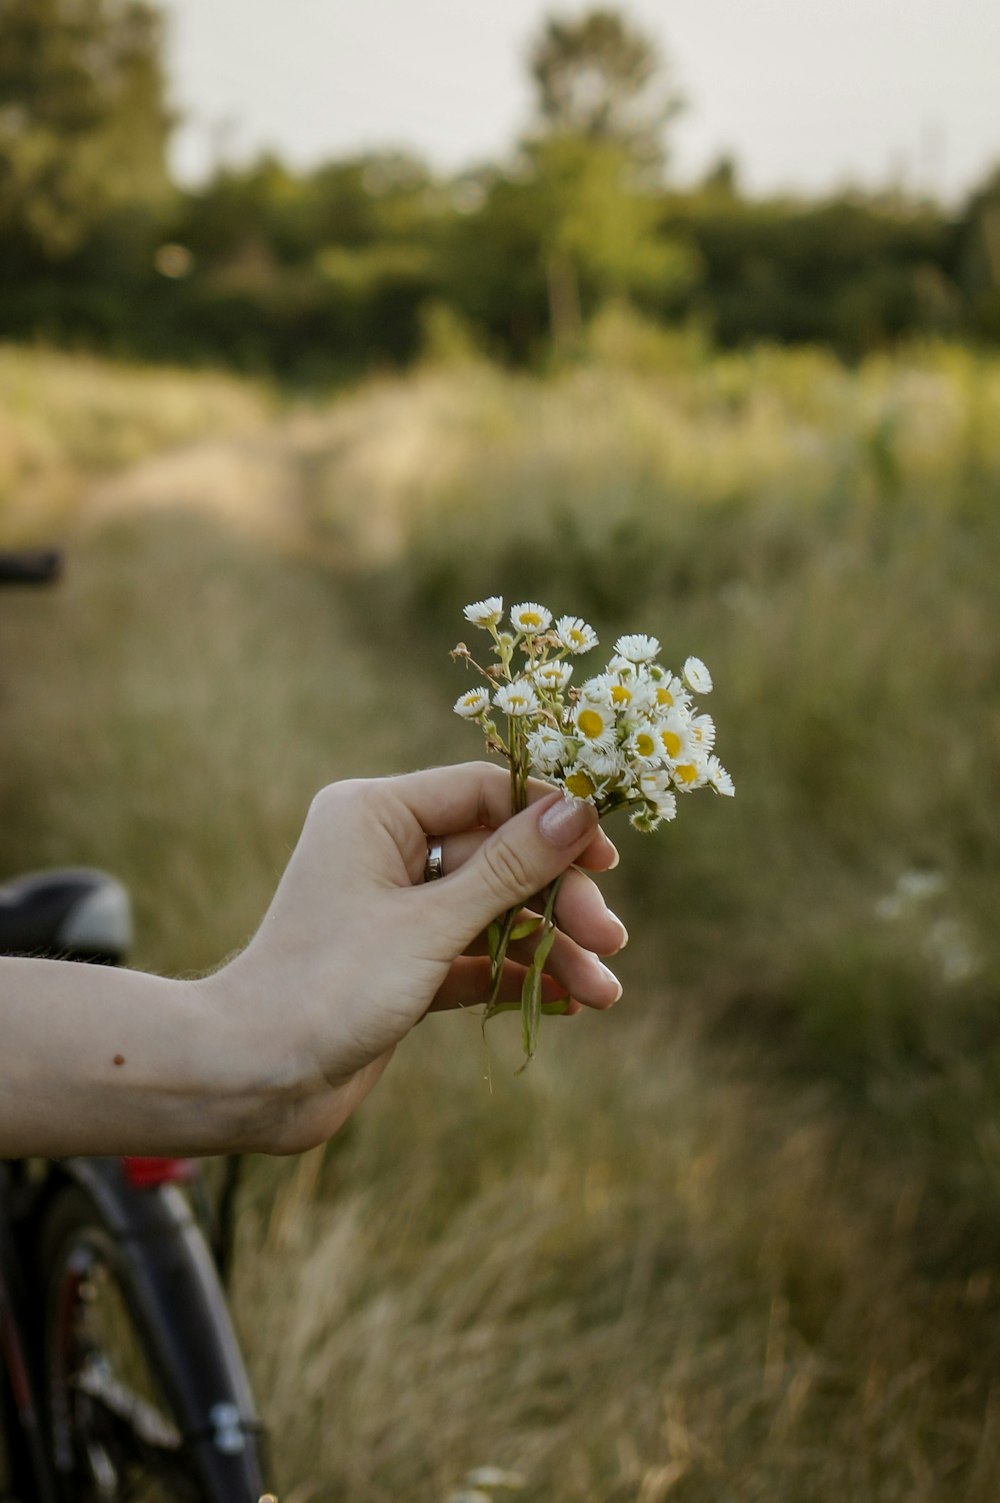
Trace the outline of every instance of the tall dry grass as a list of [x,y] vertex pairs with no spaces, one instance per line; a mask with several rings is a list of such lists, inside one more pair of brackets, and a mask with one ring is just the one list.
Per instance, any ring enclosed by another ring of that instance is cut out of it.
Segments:
[[632,932],[623,1005],[608,1018],[552,1022],[532,1071],[513,1079],[513,1040],[500,1021],[491,1031],[492,1093],[477,1020],[433,1018],[419,1028],[374,1099],[331,1147],[293,1164],[257,1163],[243,1203],[238,1307],[286,1498],[443,1500],[481,1463],[522,1472],[525,1498],[570,1501],[991,1500],[1000,1469],[993,1379],[1000,1282],[997,1128],[998,604],[1000,365],[962,349],[928,349],[847,371],[819,352],[714,356],[617,321],[596,329],[591,360],[542,382],[471,363],[381,382],[225,441],[160,459],[73,493],[70,570],[57,593],[0,599],[0,858],[5,872],[49,861],[98,861],[125,875],[139,905],[139,963],[182,972],[214,964],[253,929],[315,786],[331,777],[479,753],[448,707],[462,683],[448,657],[465,601],[498,588],[592,615],[600,628],[656,630],[669,661],[698,651],[714,668],[721,752],[737,777],[738,799],[682,808],[677,825],[652,841],[622,833],[623,860],[608,889]]
[[257,428],[274,404],[264,389],[214,372],[198,373],[162,368],[144,368],[50,350],[0,344],[0,527],[5,544],[28,543],[73,523],[87,482],[152,454],[205,436],[234,435]]

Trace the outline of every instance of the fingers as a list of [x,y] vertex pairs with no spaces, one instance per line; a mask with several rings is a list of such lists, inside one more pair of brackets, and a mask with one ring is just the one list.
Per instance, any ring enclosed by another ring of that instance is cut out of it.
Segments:
[[557,792],[508,819],[484,841],[477,852],[451,875],[411,891],[414,915],[437,932],[455,954],[461,954],[496,915],[521,904],[571,866],[592,840],[597,826],[597,813],[590,804],[565,799]]
[[[430,833],[428,838],[431,842],[440,844],[443,856],[443,868],[445,875],[453,872],[476,853],[491,833],[491,829],[479,828],[441,837],[439,841]],[[578,867],[598,873],[613,869],[618,863],[618,851],[604,831],[599,826],[593,838],[574,863]]]
[[559,929],[589,950],[599,955],[614,955],[628,943],[628,933],[623,923],[608,907],[602,894],[596,884],[581,872],[572,869],[563,875],[555,905],[555,918]]
[[[462,957],[453,964],[431,1004],[431,1010],[436,1011],[484,1005],[489,1001],[492,990],[489,959],[485,957]],[[497,1000],[500,1005],[515,1006],[520,1004],[522,986],[527,967],[509,960],[505,964]],[[571,996],[567,997],[566,991],[554,977],[545,974],[542,985],[542,1005],[565,1004],[564,1016],[576,1015],[582,1008],[581,1000]]]
[[[601,955],[615,954],[627,943],[628,936],[624,925],[609,909],[598,887],[580,871],[572,868],[563,875],[555,907],[555,917],[559,928],[590,950]],[[488,837],[488,831],[475,831],[446,838],[441,842],[444,874],[454,872],[477,852]],[[538,913],[544,905],[544,898],[535,894],[528,905]]]
[[[597,957],[594,945],[578,942],[557,928],[544,969],[562,988],[588,1006],[601,1008],[611,1006],[621,994],[621,987],[616,976]],[[509,944],[508,957],[522,965],[530,964],[541,938],[542,931],[540,925],[538,929],[525,937]],[[487,937],[480,935],[469,949],[477,956],[488,954]],[[614,943],[599,953],[610,954],[620,949],[621,926],[617,924]]]
[[[496,764],[477,762],[434,768],[385,780],[430,836],[445,837],[481,829],[496,830],[511,817],[510,773]],[[608,870],[617,864],[617,851],[608,837],[596,825],[591,839],[576,859],[591,870]],[[529,806],[552,795],[553,785],[532,777],[526,786]]]
[[[495,829],[511,816],[511,785],[508,771],[493,763],[476,762],[435,768],[399,776],[389,780],[393,791],[407,806],[425,831],[443,835],[484,826]],[[528,790],[529,802],[551,792],[551,786],[531,779]]]

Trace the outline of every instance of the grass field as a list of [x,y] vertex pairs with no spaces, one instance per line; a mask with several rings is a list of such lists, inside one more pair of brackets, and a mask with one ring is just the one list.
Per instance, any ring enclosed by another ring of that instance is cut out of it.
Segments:
[[525,1503],[990,1502],[1000,1476],[1000,1414],[995,1391],[1000,1303],[1000,1008],[996,920],[1000,863],[1000,362],[956,347],[924,347],[848,370],[820,351],[726,355],[637,328],[618,314],[594,330],[589,358],[545,379],[511,376],[482,363],[431,366],[305,407],[219,377],[138,372],[34,352],[0,351],[0,542],[63,539],[69,566],[58,592],[0,597],[0,865],[4,874],[51,862],[98,862],[125,876],[137,900],[140,965],[184,973],[214,965],[253,930],[315,786],[334,777],[479,755],[474,733],[449,714],[464,681],[449,657],[466,601],[497,591],[586,615],[602,631],[651,630],[675,664],[694,651],[713,668],[720,752],[738,784],[736,801],[698,799],[656,838],[621,830],[622,862],[607,887],[633,938],[621,964],[626,997],[609,1017],[550,1023],[531,1071],[515,1079],[515,1029],[490,1025],[491,1092],[477,1020],[432,1018],[414,1034],[374,1098],[333,1144],[293,1162],[256,1161],[242,1210],[239,1309],[264,1412],[273,1430],[282,1502],[441,1503],[485,1464],[521,1473]]

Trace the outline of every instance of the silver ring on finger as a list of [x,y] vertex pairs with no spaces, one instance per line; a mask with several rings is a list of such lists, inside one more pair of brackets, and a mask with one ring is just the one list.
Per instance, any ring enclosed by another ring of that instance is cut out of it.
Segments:
[[444,874],[443,863],[443,848],[441,843],[428,841],[427,854],[422,881],[427,882],[441,878]]

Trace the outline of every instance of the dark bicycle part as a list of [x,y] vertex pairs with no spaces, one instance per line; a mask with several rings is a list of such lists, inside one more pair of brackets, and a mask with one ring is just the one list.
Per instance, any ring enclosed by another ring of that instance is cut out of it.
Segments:
[[260,1457],[261,1434],[248,1383],[211,1253],[182,1193],[168,1185],[144,1196],[129,1188],[118,1159],[66,1160],[60,1167],[67,1178],[48,1207],[41,1239],[40,1265],[46,1314],[41,1361],[53,1468],[63,1503],[125,1503],[134,1499],[192,1503],[255,1503],[264,1489]]
[[132,943],[132,922],[129,895],[121,883],[106,873],[89,869],[72,869],[29,874],[0,886],[0,954],[28,955],[116,964],[125,956]]
[[[11,1497],[29,1503],[56,1503],[49,1479],[42,1415],[39,1410],[27,1336],[20,1315],[28,1306],[10,1228],[5,1217],[0,1213],[0,1424],[5,1445],[6,1476],[0,1479],[0,1484],[6,1483]],[[0,1197],[4,1196],[10,1177],[10,1166],[0,1162]]]
[[233,1262],[235,1238],[235,1203],[241,1177],[243,1161],[239,1155],[228,1156],[225,1162],[222,1187],[218,1197],[213,1248],[223,1284],[228,1287]]
[[0,551],[0,585],[46,585],[52,583],[59,577],[62,567],[62,555],[56,550],[36,550]]

